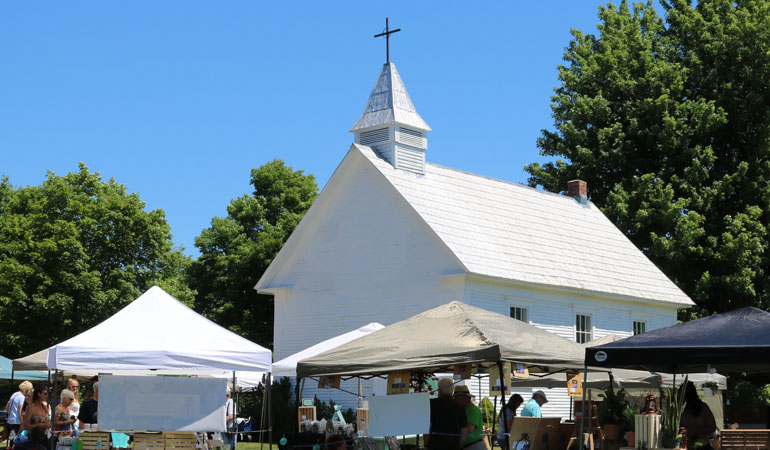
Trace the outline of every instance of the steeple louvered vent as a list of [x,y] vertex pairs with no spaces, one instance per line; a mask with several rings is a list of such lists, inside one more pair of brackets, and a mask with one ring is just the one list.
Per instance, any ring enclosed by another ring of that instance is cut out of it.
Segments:
[[370,145],[375,144],[380,142],[384,142],[389,140],[389,129],[390,128],[386,127],[362,132],[359,135],[359,143],[363,145]]
[[426,145],[426,141],[423,132],[407,128],[402,127],[398,127],[396,133],[396,141],[403,144],[422,149],[425,149]]

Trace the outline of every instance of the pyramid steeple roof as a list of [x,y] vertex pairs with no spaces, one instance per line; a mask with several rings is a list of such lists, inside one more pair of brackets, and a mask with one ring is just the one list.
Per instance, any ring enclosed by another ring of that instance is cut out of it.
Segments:
[[417,112],[393,62],[384,64],[378,79],[370,95],[364,112],[350,130],[352,132],[368,128],[398,123],[413,128],[423,131],[431,131],[431,129]]

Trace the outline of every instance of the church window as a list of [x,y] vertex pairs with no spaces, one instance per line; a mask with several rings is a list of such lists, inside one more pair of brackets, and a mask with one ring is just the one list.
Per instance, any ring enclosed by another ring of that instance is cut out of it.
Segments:
[[589,342],[593,339],[592,334],[592,330],[591,315],[583,314],[576,314],[575,339],[577,343],[584,343]]
[[523,322],[528,323],[528,308],[526,307],[510,306],[510,317]]

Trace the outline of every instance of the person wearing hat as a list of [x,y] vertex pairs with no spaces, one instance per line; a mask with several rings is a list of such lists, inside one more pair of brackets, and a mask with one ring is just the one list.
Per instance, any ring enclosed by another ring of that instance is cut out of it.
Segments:
[[468,424],[467,428],[467,432],[464,439],[461,443],[463,449],[474,450],[487,450],[487,446],[484,440],[483,427],[483,421],[481,411],[479,407],[472,403],[473,396],[467,385],[456,386],[454,393],[455,401],[463,407],[465,412],[466,418]]
[[454,381],[450,378],[441,378],[438,383],[438,398],[430,400],[430,431],[425,440],[426,448],[433,450],[460,450],[461,436],[467,432],[467,424],[465,411],[452,397],[454,390]]
[[548,402],[547,398],[542,390],[537,390],[539,391],[534,392],[532,397],[524,407],[521,412],[521,417],[542,417],[541,406]]

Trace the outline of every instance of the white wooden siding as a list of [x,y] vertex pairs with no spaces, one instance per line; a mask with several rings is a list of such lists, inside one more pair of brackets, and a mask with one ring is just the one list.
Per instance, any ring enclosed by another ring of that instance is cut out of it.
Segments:
[[[631,336],[633,329],[633,320],[646,320],[648,330],[676,324],[676,308],[640,302],[614,301],[598,296],[594,297],[579,295],[548,289],[536,289],[509,284],[477,279],[469,279],[466,284],[465,295],[465,302],[469,304],[502,314],[509,315],[510,306],[528,307],[529,323],[575,342],[575,314],[579,313],[592,315],[593,340],[613,333],[622,337]],[[565,388],[542,389],[550,401],[542,407],[544,417],[569,418],[571,400],[567,394],[565,377]],[[537,388],[518,393],[527,401]],[[478,382],[474,380],[467,383],[478,390]]]
[[[462,272],[458,260],[376,170],[368,164],[350,164],[345,172],[334,175],[344,177],[334,195],[323,202],[323,208],[304,231],[304,235],[270,284],[274,286],[286,286],[285,290],[278,289],[275,299],[274,359],[278,360],[319,342],[375,321],[387,325],[407,318],[450,301],[463,299],[463,277],[446,276]],[[346,407],[356,408],[356,397],[331,390],[321,390],[317,393],[322,400],[332,399]],[[308,381],[305,396],[312,396],[314,389]],[[365,383],[370,391],[371,383]]]

